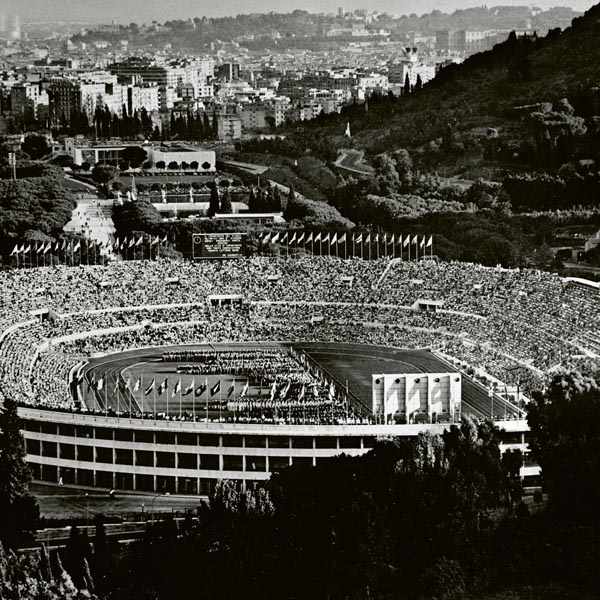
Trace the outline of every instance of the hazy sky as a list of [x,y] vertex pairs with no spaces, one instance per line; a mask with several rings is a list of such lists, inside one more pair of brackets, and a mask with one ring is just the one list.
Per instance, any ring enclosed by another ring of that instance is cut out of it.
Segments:
[[[447,12],[460,8],[485,4],[479,0],[395,0],[131,0],[0,0],[0,14],[19,14],[24,21],[57,21],[61,20],[80,21],[109,22],[114,19],[118,22],[149,22],[153,20],[163,21],[174,18],[185,18],[199,16],[220,16],[256,12],[288,12],[300,8],[313,12],[334,12],[339,5],[347,9],[365,8],[397,14],[422,13],[437,9]],[[585,10],[594,4],[594,0],[540,0],[534,5],[544,8],[560,5],[571,6],[577,10]],[[531,4],[531,0],[493,0],[484,3],[489,6],[514,4],[523,5]]]

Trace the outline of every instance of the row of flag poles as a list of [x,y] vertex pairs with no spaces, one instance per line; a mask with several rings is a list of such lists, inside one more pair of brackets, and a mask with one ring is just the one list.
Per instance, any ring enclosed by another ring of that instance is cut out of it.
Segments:
[[[192,401],[192,415],[196,415],[195,401],[208,393],[205,397],[206,416],[208,420],[209,400],[218,394],[218,403],[220,413],[230,400],[236,400],[238,403],[246,398],[249,390],[249,379],[245,383],[236,397],[236,380],[232,381],[226,391],[226,400],[223,399],[222,387],[220,378],[212,387],[208,388],[208,379],[201,379],[198,384],[194,377],[190,384],[183,389],[181,376],[178,378],[170,391],[169,376],[158,384],[155,376],[149,383],[144,383],[143,376],[139,377],[133,385],[130,379],[124,380],[120,374],[116,376],[112,390],[112,395],[116,398],[117,412],[129,412],[130,416],[134,413],[141,412],[142,418],[146,412],[145,407],[145,399],[152,394],[152,412],[156,417],[156,398],[164,395],[166,400],[166,414],[169,414],[169,400],[179,399],[179,416],[182,417],[182,399],[191,395]],[[109,381],[106,373],[96,380],[95,372],[87,383],[87,392],[93,391],[98,406],[104,405],[104,409],[107,415],[110,407],[115,409],[114,402],[109,400]],[[289,380],[279,391],[275,380],[269,388],[268,399],[269,403],[274,403],[277,399],[281,401],[286,400],[290,392],[291,384]],[[307,394],[307,385],[303,384],[293,400],[298,403],[304,402]],[[334,382],[330,382],[327,395],[330,402],[336,401],[337,393]],[[262,385],[258,396],[262,399]]]
[[323,254],[346,257],[350,255],[364,258],[378,258],[382,256],[387,256],[404,258],[404,254],[410,260],[412,255],[415,259],[433,257],[433,235],[428,235],[365,233],[335,233],[291,232],[269,232],[261,235],[259,239],[262,246],[273,244],[285,245],[286,249],[295,248],[310,249],[313,254],[317,249],[319,254]]
[[[81,240],[63,240],[62,242],[56,241],[41,242],[17,243],[10,254],[11,258],[15,256],[18,268],[20,259],[24,262],[26,258],[29,258],[29,262],[33,263],[34,257],[37,267],[41,262],[44,267],[46,262],[46,257],[49,252],[55,254],[72,257],[79,254],[80,258],[83,251]],[[84,240],[87,253],[92,249],[100,251],[105,246],[89,240]]]
[[17,243],[9,255],[15,258],[17,267],[28,259],[29,265],[35,262],[35,266],[45,266],[48,257],[48,263],[51,264],[48,254],[66,258],[79,256],[80,264],[84,257],[89,264],[93,259],[95,265],[98,261],[101,253],[122,252],[127,254],[130,249],[141,249],[143,254],[145,248],[148,248],[148,257],[150,257],[152,247],[162,246],[168,242],[168,235],[162,236],[129,236],[122,238],[117,238],[112,241],[100,242],[87,238],[76,240],[70,240],[39,242]]

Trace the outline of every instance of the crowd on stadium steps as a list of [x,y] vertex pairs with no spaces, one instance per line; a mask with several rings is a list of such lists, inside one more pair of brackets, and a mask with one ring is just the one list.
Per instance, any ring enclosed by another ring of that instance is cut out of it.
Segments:
[[[13,395],[20,401],[58,407],[71,405],[67,386],[61,379],[74,363],[70,357],[143,346],[232,341],[348,341],[410,347],[434,346],[512,385],[518,383],[525,389],[540,388],[544,372],[578,360],[584,355],[588,364],[596,365],[593,355],[600,354],[600,296],[594,288],[571,283],[549,273],[526,269],[509,270],[462,263],[411,262],[383,259],[368,261],[305,256],[289,258],[259,257],[238,261],[191,262],[170,260],[118,262],[105,266],[55,267],[0,272],[0,396]],[[58,344],[53,350],[65,356],[52,358],[37,350],[46,340],[111,328],[129,328],[121,332],[104,335],[90,334],[83,338]],[[209,296],[233,293],[243,296],[242,306],[216,307],[209,303]],[[31,310],[50,309],[49,319],[6,333],[7,327],[33,319]],[[419,300],[441,301],[441,310],[428,312],[409,309]]]

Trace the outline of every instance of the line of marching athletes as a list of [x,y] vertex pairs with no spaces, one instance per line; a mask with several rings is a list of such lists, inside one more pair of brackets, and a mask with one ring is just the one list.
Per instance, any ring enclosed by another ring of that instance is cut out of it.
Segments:
[[[183,398],[192,397],[192,421],[196,416],[196,401],[203,402],[207,421],[209,411],[218,410],[221,418],[224,410],[232,412],[257,409],[264,410],[318,407],[343,402],[348,405],[347,392],[344,400],[338,393],[334,382],[320,381],[311,378],[277,377],[267,388],[269,393],[263,396],[264,389],[261,381],[258,390],[258,394],[248,395],[250,388],[250,382],[247,378],[239,394],[236,394],[236,380],[231,381],[224,395],[221,378],[209,388],[207,378],[199,381],[194,377],[184,389],[181,376],[177,380],[171,390],[168,376],[159,385],[154,375],[149,384],[145,384],[143,375],[138,378],[133,385],[131,379],[125,380],[119,372],[116,376],[112,394],[117,400],[116,410],[109,398],[108,382],[111,374],[104,374],[97,379],[94,372],[87,382],[87,392],[92,392],[100,410],[104,410],[105,414],[127,414],[131,417],[166,416],[170,414],[169,399],[176,405],[178,399],[180,420],[185,417],[183,409]],[[164,413],[156,410],[156,400],[164,396],[166,400],[166,409]],[[152,405],[146,405],[145,399],[151,395]],[[77,383],[83,384],[83,379]]]

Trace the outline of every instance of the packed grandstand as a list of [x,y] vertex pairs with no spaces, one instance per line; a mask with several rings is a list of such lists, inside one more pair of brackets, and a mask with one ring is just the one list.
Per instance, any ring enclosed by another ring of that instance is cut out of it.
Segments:
[[11,396],[22,405],[68,410],[75,408],[69,380],[74,368],[89,356],[140,347],[218,342],[285,341],[351,342],[409,348],[430,347],[456,359],[463,365],[510,385],[519,384],[525,394],[542,386],[545,374],[567,364],[595,361],[600,349],[600,299],[598,289],[535,270],[490,268],[464,263],[410,262],[388,259],[370,260],[302,256],[291,258],[258,257],[244,260],[195,263],[171,260],[114,262],[106,266],[53,267],[3,272],[0,320],[0,396]]

